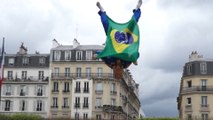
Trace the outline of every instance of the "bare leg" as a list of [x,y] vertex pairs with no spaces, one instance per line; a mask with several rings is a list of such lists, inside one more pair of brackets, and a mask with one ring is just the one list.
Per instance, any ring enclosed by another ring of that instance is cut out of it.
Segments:
[[142,0],[138,0],[138,2],[136,8],[135,7],[136,10],[140,8],[142,4]]
[[100,3],[101,2],[97,2],[96,4],[98,8],[99,8],[101,12],[104,12],[104,10]]

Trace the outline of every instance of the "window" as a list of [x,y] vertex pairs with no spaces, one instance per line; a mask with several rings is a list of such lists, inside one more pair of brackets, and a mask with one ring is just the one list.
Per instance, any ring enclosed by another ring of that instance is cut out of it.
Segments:
[[55,67],[53,71],[53,76],[55,77],[59,77],[59,67]]
[[116,91],[116,85],[117,84],[113,83],[111,85],[111,91]]
[[61,57],[61,51],[54,51],[54,60],[59,61]]
[[206,74],[207,72],[207,66],[206,62],[201,62],[200,65],[200,73],[202,74]]
[[44,80],[44,71],[38,71],[39,80]]
[[68,98],[66,97],[62,100],[64,100],[63,103],[62,109],[63,108],[68,108],[69,106],[68,102]]
[[58,82],[54,82],[53,85],[53,92],[58,92]]
[[23,80],[27,80],[27,71],[22,71],[22,78]]
[[202,79],[201,82],[201,87],[202,91],[206,91],[207,84],[207,80],[206,79]]
[[192,87],[192,81],[190,80],[191,81],[187,81],[187,87]]
[[40,65],[44,65],[46,61],[46,58],[44,57],[40,57],[39,59],[39,63]]
[[8,80],[13,80],[13,71],[8,71],[7,77],[8,75]]
[[42,111],[42,105],[43,107],[42,100],[37,100],[36,105],[36,111]]
[[70,77],[70,68],[66,67],[65,70],[65,77]]
[[67,61],[71,60],[71,51],[65,51],[65,60]]
[[88,120],[88,113],[84,113],[83,116],[83,120]]
[[83,108],[88,108],[89,107],[88,104],[88,97],[84,97],[84,98]]
[[98,73],[98,77],[102,77],[103,68],[99,67],[97,70]]
[[96,93],[103,93],[102,84],[103,83],[100,82],[96,83]]
[[112,98],[111,101],[111,105],[116,105],[116,99]]
[[208,96],[201,96],[201,107],[207,107],[208,106],[207,97]]
[[189,98],[191,97],[187,98],[187,104],[190,105],[191,105],[191,98]]
[[86,77],[89,77],[87,78],[91,77],[91,68],[87,67],[86,70]]
[[76,86],[75,91],[76,93],[80,93],[81,91],[80,82],[76,82]]
[[96,115],[96,120],[101,120],[101,115],[99,114]]
[[58,98],[57,97],[53,97],[53,106],[51,107],[55,108],[58,108]]
[[22,63],[24,66],[29,64],[29,58],[27,57],[23,57],[22,59]]
[[76,51],[76,60],[82,60],[82,51]]
[[188,64],[187,67],[187,74],[190,75],[192,74],[192,64]]
[[101,102],[101,98],[96,98],[96,108],[100,108],[102,104]]
[[208,120],[208,114],[204,113],[206,114],[202,114],[202,116],[201,114],[202,120]]
[[9,65],[12,66],[14,65],[15,61],[15,59],[13,58],[9,58],[8,61]]
[[21,85],[20,88],[20,96],[25,96],[27,93],[27,89],[26,85]]
[[5,94],[6,96],[10,96],[11,94],[11,85],[5,85]]
[[191,114],[187,114],[187,120],[192,120],[192,115]]
[[89,82],[84,82],[84,93],[89,93]]
[[64,92],[69,92],[69,82],[64,82]]
[[92,60],[92,51],[86,51],[86,60]]
[[9,100],[5,100],[5,111],[10,111],[11,109],[11,101]]
[[77,74],[76,76],[79,77],[81,77],[81,68],[76,68]]
[[76,112],[75,115],[75,120],[79,120],[79,113]]
[[19,106],[20,104],[20,111],[26,111],[27,109],[27,101],[23,100],[21,100]]
[[43,86],[42,85],[38,85],[37,84],[36,89],[37,96],[42,96],[43,94]]
[[75,108],[80,108],[80,97],[76,97],[75,100]]

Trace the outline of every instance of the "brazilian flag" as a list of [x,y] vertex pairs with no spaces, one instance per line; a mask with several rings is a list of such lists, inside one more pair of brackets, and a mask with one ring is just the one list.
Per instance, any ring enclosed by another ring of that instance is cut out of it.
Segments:
[[138,59],[139,55],[138,51],[139,47],[139,28],[137,24],[137,22],[133,16],[129,22],[123,24],[114,22],[112,19],[107,16],[108,22],[109,24],[107,32],[107,37],[105,47],[101,53],[96,57],[100,58],[109,57],[114,57],[127,61],[134,62]]

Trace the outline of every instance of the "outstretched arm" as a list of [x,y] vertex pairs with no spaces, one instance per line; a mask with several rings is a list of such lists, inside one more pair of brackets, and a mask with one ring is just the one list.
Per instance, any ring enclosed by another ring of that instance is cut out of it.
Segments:
[[104,10],[100,3],[101,2],[97,2],[96,4],[98,8],[99,8],[101,12],[104,12]]
[[140,8],[142,4],[142,0],[138,0],[137,6],[136,6],[135,10],[139,9]]

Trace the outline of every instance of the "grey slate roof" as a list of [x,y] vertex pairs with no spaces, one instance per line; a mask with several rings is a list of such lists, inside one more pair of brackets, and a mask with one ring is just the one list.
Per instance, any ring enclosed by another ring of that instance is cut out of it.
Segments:
[[105,46],[97,45],[79,45],[78,47],[74,48],[73,45],[61,45],[55,48],[50,49],[53,50],[96,50],[94,49],[98,50],[102,50],[104,47]]

